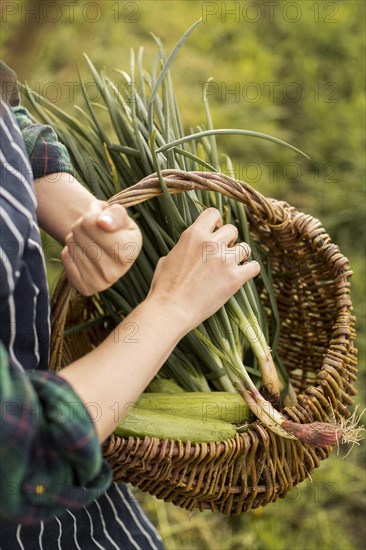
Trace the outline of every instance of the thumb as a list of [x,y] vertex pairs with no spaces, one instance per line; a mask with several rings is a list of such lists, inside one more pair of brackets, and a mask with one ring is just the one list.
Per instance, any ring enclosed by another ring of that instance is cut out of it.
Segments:
[[96,221],[99,228],[107,232],[114,232],[124,228],[128,225],[128,217],[127,210],[123,206],[118,204],[114,204],[104,209],[98,216]]

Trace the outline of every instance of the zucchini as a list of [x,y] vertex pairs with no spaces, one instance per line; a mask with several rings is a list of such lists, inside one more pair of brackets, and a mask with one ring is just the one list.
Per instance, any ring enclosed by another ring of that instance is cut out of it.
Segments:
[[137,406],[133,406],[125,418],[116,428],[114,433],[119,436],[125,438],[130,436],[135,437],[143,437],[147,436],[162,439],[168,439],[185,441],[200,442],[221,441],[235,437],[236,433],[236,428],[232,424],[218,420],[211,420],[206,422],[196,418],[190,418],[177,416],[158,411],[147,410]]
[[166,379],[160,378],[158,379],[154,379],[149,385],[147,389],[148,392],[159,393],[167,393],[172,394],[184,392],[184,391],[175,381],[171,379]]
[[216,420],[233,423],[242,423],[248,421],[251,415],[251,412],[248,406],[240,395],[236,393],[224,392],[184,392],[171,394],[165,393],[143,393],[136,404],[145,409],[164,412],[172,415],[197,418],[203,421]]

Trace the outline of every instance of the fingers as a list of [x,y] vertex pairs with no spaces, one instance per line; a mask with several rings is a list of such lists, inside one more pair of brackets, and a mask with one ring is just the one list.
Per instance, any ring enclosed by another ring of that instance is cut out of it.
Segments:
[[95,201],[90,208],[76,223],[72,229],[73,232],[78,228],[82,229],[86,232],[92,231],[97,234],[96,230],[101,229],[107,232],[113,232],[122,229],[129,229],[132,223],[134,226],[134,221],[128,216],[126,208],[118,204],[109,205],[106,201]]
[[[94,261],[98,249],[105,259],[106,255],[111,257],[117,262],[123,262],[133,263],[137,256],[141,248],[142,240],[141,232],[134,220],[130,218],[126,209],[122,206],[117,204],[109,206],[107,202],[97,201],[88,212],[74,224],[71,232],[66,236],[65,243],[70,246],[75,245],[80,246],[84,254],[91,260]],[[88,257],[91,253],[92,258]]]
[[142,243],[142,237],[141,232],[134,220],[128,216],[126,209],[119,204],[111,205],[102,201],[94,201],[88,212],[78,219],[65,239],[65,247],[62,253],[62,258],[70,283],[80,292],[86,296],[108,288],[127,272],[136,259],[141,249]]
[[251,253],[250,246],[244,242],[238,243],[233,246],[229,246],[224,242],[218,243],[213,241],[209,243],[204,243],[205,245],[202,250],[202,257],[204,262],[208,261],[210,257],[215,257],[221,263],[229,263],[236,267],[246,263]]
[[135,230],[120,230],[115,232],[109,233],[94,228],[94,229],[87,232],[80,228],[67,235],[65,240],[65,244],[74,249],[79,248],[85,261],[100,263],[101,270],[109,269],[107,262],[126,264],[131,265],[136,259],[141,250],[142,242],[142,237],[141,232],[137,226]]
[[236,254],[236,258],[237,262],[236,263],[240,265],[247,261],[251,253],[251,249],[249,245],[244,242],[240,242],[242,243],[237,243],[234,248],[235,248]]
[[235,243],[238,237],[238,230],[234,225],[230,224],[225,224],[225,225],[219,228],[214,234],[215,240],[219,240],[219,241],[224,243],[228,246],[234,246]]
[[238,237],[238,229],[232,224],[223,224],[222,218],[220,212],[215,208],[206,208],[206,210],[201,213],[192,225],[196,228],[198,227],[207,230],[211,233],[214,232],[214,240],[217,242],[222,242],[229,246],[234,246],[235,243]]
[[238,266],[238,269],[240,273],[243,278],[242,280],[243,284],[249,280],[257,276],[260,272],[260,266],[258,262],[253,260],[254,261],[247,262],[242,265]]
[[[238,236],[238,228],[232,224],[223,224],[220,212],[214,208],[207,208],[196,220],[185,233],[184,237],[187,246],[192,247],[193,243],[200,244],[205,262],[209,256],[215,256],[219,257],[221,262],[229,262],[233,264],[240,265],[247,261],[251,253],[250,246],[244,242],[236,243]],[[202,240],[205,236],[206,231],[209,231],[209,240],[202,242]],[[204,233],[197,231],[198,228],[203,229]],[[214,231],[215,226],[218,230]]]
[[65,246],[61,253],[61,257],[64,267],[66,274],[69,280],[78,291],[83,295],[88,296],[94,292],[89,293],[87,288],[83,285],[83,280],[86,280],[82,276],[76,262],[73,259],[68,246]]
[[126,208],[121,205],[116,204],[108,206],[97,216],[96,223],[99,228],[107,232],[112,232],[127,228],[129,224],[129,217]]
[[210,207],[205,210],[199,215],[193,224],[195,226],[200,227],[207,230],[211,232],[215,229],[223,226],[222,218],[220,213],[217,209]]

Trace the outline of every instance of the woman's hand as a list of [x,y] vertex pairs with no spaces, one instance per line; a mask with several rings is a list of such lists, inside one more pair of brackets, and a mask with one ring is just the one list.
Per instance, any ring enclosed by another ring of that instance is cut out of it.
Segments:
[[195,327],[218,310],[248,280],[258,275],[260,268],[257,262],[244,263],[250,254],[249,246],[245,243],[235,244],[238,236],[238,232],[234,225],[223,225],[219,211],[213,208],[207,208],[181,236],[180,240],[167,256],[160,259],[155,272],[148,299],[156,300],[162,305],[172,306],[176,309],[178,317],[184,324],[187,332]]
[[142,241],[141,231],[122,205],[109,205],[105,202],[95,200],[88,211],[83,215],[72,225],[70,233],[65,237],[65,246],[62,251],[61,256],[70,283],[82,294],[87,296],[106,289],[126,273],[136,259],[141,249]]
[[138,255],[142,244],[142,236],[139,228],[123,206],[117,204],[113,205],[98,200],[70,174],[61,172],[35,179],[34,184],[38,206],[37,215],[39,225],[54,238],[64,245],[61,256],[70,282],[81,294],[90,295],[108,288],[127,272]]

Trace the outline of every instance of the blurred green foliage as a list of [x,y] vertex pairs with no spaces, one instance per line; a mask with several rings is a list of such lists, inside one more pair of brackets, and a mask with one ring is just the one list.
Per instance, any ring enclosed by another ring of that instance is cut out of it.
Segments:
[[[365,405],[365,184],[364,179],[365,131],[363,123],[365,111],[364,87],[365,5],[361,0],[272,2],[262,0],[215,2],[157,0],[153,1],[106,2],[58,2],[58,9],[44,6],[57,2],[2,2],[3,25],[1,55],[18,73],[20,79],[71,113],[73,104],[82,104],[77,85],[76,63],[88,82],[81,52],[86,51],[97,67],[128,68],[130,47],[144,46],[146,64],[153,63],[156,47],[149,33],[159,36],[168,52],[188,27],[201,16],[204,20],[180,52],[172,71],[176,94],[186,129],[204,123],[203,87],[210,77],[208,96],[215,126],[244,128],[272,134],[297,146],[311,157],[309,161],[273,144],[240,137],[218,139],[221,150],[232,156],[236,177],[245,180],[265,194],[288,202],[320,219],[334,240],[349,258],[354,272],[352,293],[357,321],[360,377],[356,402]],[[356,550],[364,548],[365,474],[365,454],[363,446],[354,449],[345,461],[335,453],[314,472],[313,478],[292,491],[286,499],[238,518],[228,519],[210,513],[186,512],[144,495],[138,495],[163,536],[168,549],[248,549],[252,550],[323,549]],[[59,269],[57,262],[49,261],[51,286]],[[46,236],[45,243],[56,257],[55,247]],[[38,11],[39,17],[26,12],[27,6]]]

